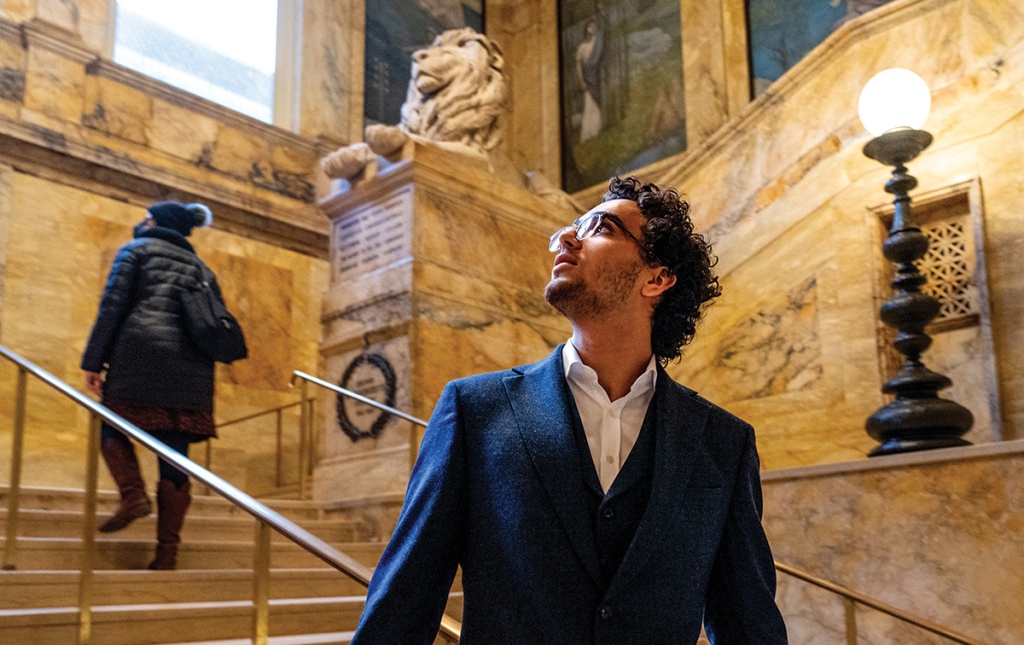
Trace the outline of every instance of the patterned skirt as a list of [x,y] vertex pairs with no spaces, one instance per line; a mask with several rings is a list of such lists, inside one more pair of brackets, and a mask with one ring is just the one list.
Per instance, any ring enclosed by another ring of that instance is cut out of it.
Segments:
[[193,443],[217,437],[212,412],[166,406],[157,406],[103,397],[102,404],[131,423],[148,432],[163,431],[174,431],[189,434],[189,441]]

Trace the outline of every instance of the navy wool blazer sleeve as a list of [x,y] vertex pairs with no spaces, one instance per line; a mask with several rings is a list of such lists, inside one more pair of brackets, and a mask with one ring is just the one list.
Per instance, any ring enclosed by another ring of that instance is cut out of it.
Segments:
[[462,546],[465,503],[464,458],[461,442],[456,387],[450,382],[446,387],[433,412],[412,474],[399,520],[372,578],[362,619],[351,644],[429,644],[434,642],[459,561]]

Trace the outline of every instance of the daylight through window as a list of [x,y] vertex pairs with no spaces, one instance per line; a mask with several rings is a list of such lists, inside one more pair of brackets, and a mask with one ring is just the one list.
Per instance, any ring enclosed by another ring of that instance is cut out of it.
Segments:
[[172,2],[154,2],[150,0],[117,0],[116,28],[113,58],[115,62],[265,122],[273,122],[274,79],[276,59],[278,0],[176,0]]

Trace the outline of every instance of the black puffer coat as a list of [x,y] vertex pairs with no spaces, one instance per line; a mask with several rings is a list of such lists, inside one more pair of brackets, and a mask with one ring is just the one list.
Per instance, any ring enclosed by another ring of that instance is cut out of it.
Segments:
[[183,288],[196,285],[201,279],[201,262],[185,237],[168,228],[152,227],[140,231],[135,239],[119,249],[100,303],[99,312],[82,359],[81,369],[93,372],[107,370],[103,389],[104,397],[129,402],[195,410],[212,410],[214,389],[214,361],[193,344],[186,329],[179,294]]

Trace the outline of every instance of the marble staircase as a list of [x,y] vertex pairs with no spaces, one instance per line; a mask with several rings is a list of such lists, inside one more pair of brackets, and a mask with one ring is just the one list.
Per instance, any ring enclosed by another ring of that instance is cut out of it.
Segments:
[[[120,533],[97,536],[93,588],[91,645],[195,644],[200,645],[226,645],[251,642],[253,611],[252,605],[254,520],[221,498],[196,495],[185,523],[178,571],[145,571],[155,543],[155,515],[140,520]],[[64,645],[77,642],[83,495],[80,489],[28,488],[22,494],[15,570],[0,571],[0,633],[9,645]],[[294,645],[349,642],[365,602],[365,589],[282,537],[272,539],[269,622],[271,644]],[[326,511],[310,501],[266,500],[271,507],[364,564],[374,566],[383,548],[383,542],[365,540],[370,531],[344,512]],[[117,501],[114,491],[100,491],[100,517],[112,510]],[[448,612],[461,618],[461,593],[454,592]],[[0,487],[0,507],[7,508],[7,490]],[[7,510],[1,511],[0,519],[5,527]]]

